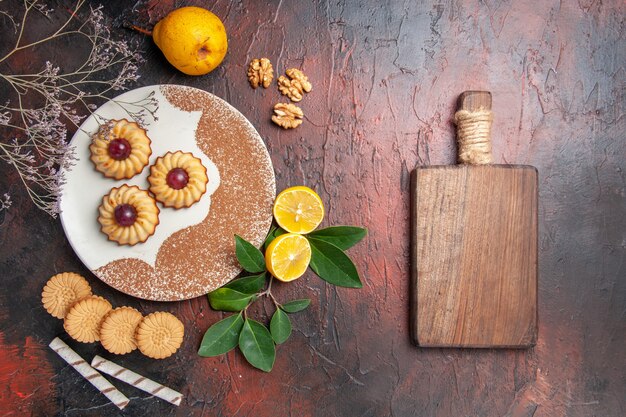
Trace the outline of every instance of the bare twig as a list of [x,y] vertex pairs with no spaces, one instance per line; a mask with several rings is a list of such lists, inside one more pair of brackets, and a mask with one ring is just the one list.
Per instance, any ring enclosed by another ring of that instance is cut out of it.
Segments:
[[[71,168],[74,160],[74,151],[67,141],[68,127],[73,130],[79,127],[85,116],[93,112],[97,107],[92,101],[108,100],[107,94],[125,89],[128,84],[138,79],[138,66],[143,60],[138,51],[130,47],[128,43],[114,39],[105,23],[101,5],[82,12],[86,0],[77,0],[65,21],[48,36],[27,42],[25,34],[29,29],[28,23],[33,10],[47,16],[54,12],[42,2],[35,0],[23,0],[23,14],[19,20],[11,11],[0,11],[13,22],[20,20],[21,24],[15,24],[17,34],[13,48],[0,58],[0,83],[5,83],[12,93],[12,100],[0,105],[0,128],[4,128],[0,141],[0,159],[15,168],[30,197],[36,205],[54,217],[59,213],[59,199],[61,188],[65,182],[63,171]],[[86,58],[73,68],[61,70],[61,65],[47,61],[40,71],[32,73],[10,74],[9,58],[18,52],[43,45],[61,38],[79,39],[87,43]],[[136,103],[116,102],[133,119],[143,124],[147,115],[154,117],[158,104],[155,97],[151,95]],[[8,208],[11,199],[6,196],[0,203],[0,210]]]

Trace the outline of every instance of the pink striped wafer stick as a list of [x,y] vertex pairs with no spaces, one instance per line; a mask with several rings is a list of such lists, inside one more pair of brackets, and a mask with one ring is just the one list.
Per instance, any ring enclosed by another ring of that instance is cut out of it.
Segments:
[[150,379],[136,373],[115,363],[96,355],[92,360],[91,365],[102,372],[129,384],[137,388],[162,399],[169,402],[174,405],[179,406],[183,398],[182,394]]
[[114,404],[121,410],[129,403],[129,399],[119,391],[97,371],[93,368],[65,343],[57,337],[50,342],[49,347],[54,351],[66,362],[71,366],[82,376],[87,380],[103,394]]

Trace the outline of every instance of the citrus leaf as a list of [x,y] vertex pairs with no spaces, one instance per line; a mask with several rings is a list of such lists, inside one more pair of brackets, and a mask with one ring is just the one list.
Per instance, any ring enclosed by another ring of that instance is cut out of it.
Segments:
[[312,253],[310,265],[314,272],[321,278],[334,285],[352,288],[361,288],[362,284],[360,280],[355,266],[348,256],[342,250],[336,246],[327,242],[309,236]]
[[252,273],[260,273],[266,270],[264,257],[261,251],[253,245],[239,236],[235,234],[236,248],[236,255],[239,262],[243,269]]
[[264,245],[264,249],[266,250],[273,240],[279,236],[287,233],[286,231],[279,227],[275,227],[273,231],[269,234],[265,241]]
[[275,347],[274,342],[270,333],[266,327],[260,323],[250,319],[246,319],[239,337],[239,347],[247,361],[253,366],[263,371],[268,372],[272,369],[275,359]]
[[271,335],[273,339],[277,344],[281,344],[287,340],[291,334],[292,330],[292,326],[290,320],[288,316],[285,312],[280,309],[277,309],[272,318],[270,323],[270,327]]
[[236,291],[246,294],[255,294],[261,290],[265,284],[266,274],[264,271],[262,274],[244,277],[231,281],[221,288],[229,288]]
[[236,347],[238,343],[241,330],[244,322],[241,313],[230,316],[220,321],[209,327],[203,337],[198,353],[201,356],[206,357],[217,356],[226,353]]
[[241,311],[248,305],[250,301],[256,299],[256,296],[252,294],[245,294],[229,288],[220,288],[208,294],[209,301],[211,306],[214,310],[229,311]]
[[349,249],[363,239],[367,234],[367,229],[359,227],[349,226],[335,226],[317,230],[307,235],[307,236],[330,243],[343,250]]
[[297,299],[299,300],[294,300],[286,303],[280,306],[281,309],[288,313],[295,313],[303,310],[307,308],[310,304],[311,300],[309,299]]

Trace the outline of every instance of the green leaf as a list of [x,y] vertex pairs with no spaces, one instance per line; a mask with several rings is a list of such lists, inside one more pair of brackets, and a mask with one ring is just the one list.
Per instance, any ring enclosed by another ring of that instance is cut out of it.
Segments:
[[367,229],[359,227],[349,226],[335,226],[314,231],[307,236],[330,243],[343,250],[346,250],[353,246],[363,239],[367,234]]
[[266,250],[269,245],[275,238],[279,236],[287,233],[286,231],[279,227],[274,227],[274,228],[270,233],[266,239],[264,245],[264,249]]
[[228,288],[220,288],[208,294],[209,301],[211,306],[214,310],[229,311],[241,311],[253,300],[257,298],[254,294],[247,294]]
[[336,246],[327,242],[312,237],[308,237],[312,252],[310,266],[319,277],[332,284],[339,286],[353,288],[361,288],[362,284],[360,280],[355,266],[348,256],[342,250]]
[[311,300],[309,299],[297,299],[299,300],[294,300],[286,303],[280,306],[281,309],[288,313],[295,313],[303,310],[307,308],[310,304]]
[[240,314],[230,316],[216,323],[207,329],[202,340],[198,353],[201,356],[206,357],[217,356],[226,353],[236,347],[238,343],[240,333],[244,323],[241,312]]
[[277,309],[272,318],[270,323],[270,327],[271,335],[273,339],[277,344],[281,344],[287,340],[291,334],[292,330],[292,326],[289,318],[287,314],[279,308]]
[[236,246],[236,255],[239,262],[243,268],[245,270],[252,273],[260,273],[265,271],[266,269],[264,256],[260,250],[250,243],[239,236],[235,234]]
[[261,290],[265,284],[266,274],[264,271],[262,274],[256,275],[241,278],[231,281],[221,288],[229,288],[238,292],[246,294],[255,294]]
[[250,319],[246,319],[239,337],[239,347],[247,361],[253,366],[266,372],[271,371],[275,360],[275,347],[274,342],[270,333],[266,327],[260,323]]

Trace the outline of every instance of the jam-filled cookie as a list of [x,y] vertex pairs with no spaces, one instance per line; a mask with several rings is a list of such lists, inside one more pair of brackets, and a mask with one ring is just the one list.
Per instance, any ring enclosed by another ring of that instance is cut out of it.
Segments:
[[141,172],[148,163],[151,152],[151,141],[144,130],[136,123],[124,119],[120,120],[113,120],[102,126],[92,138],[92,142],[90,146],[91,155],[90,159],[94,163],[96,170],[102,172],[106,177],[116,179],[128,179]]
[[159,209],[153,197],[146,191],[134,186],[123,185],[118,188],[114,188],[104,197],[99,209],[99,215],[98,220],[101,226],[101,231],[107,235],[109,239],[121,245],[133,245],[144,242],[154,233],[159,221]]
[[150,174],[148,178],[150,185],[149,189],[154,195],[157,201],[161,202],[166,207],[172,207],[177,209],[185,207],[189,207],[201,199],[202,196],[206,191],[208,180],[206,168],[202,165],[201,160],[190,153],[186,153],[181,151],[169,152],[163,156],[158,158],[150,168]]

